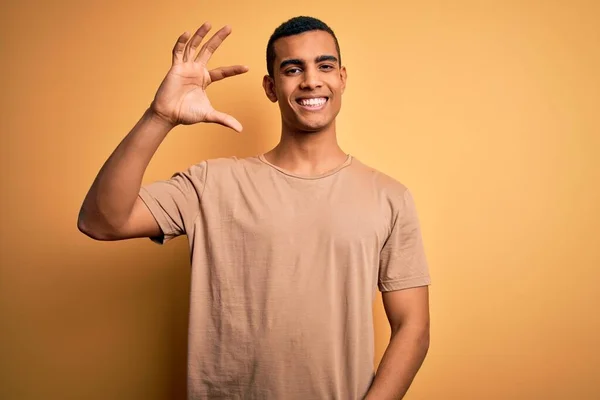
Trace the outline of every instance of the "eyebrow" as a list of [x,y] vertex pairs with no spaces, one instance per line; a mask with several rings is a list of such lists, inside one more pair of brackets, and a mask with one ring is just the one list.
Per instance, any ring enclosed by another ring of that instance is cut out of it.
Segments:
[[[280,69],[281,69],[289,65],[294,65],[303,66],[306,64],[304,60],[298,59],[287,59],[289,60],[284,60],[280,65]],[[322,55],[315,58],[315,63],[318,63],[326,61],[338,62],[338,58],[332,55]]]

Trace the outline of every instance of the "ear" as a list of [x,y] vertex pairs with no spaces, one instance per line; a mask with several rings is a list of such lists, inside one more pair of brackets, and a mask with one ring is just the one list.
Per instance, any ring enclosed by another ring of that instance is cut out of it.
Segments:
[[345,90],[346,86],[347,76],[347,71],[345,66],[344,66],[340,68],[340,76],[342,84],[341,89],[341,93],[343,94]]
[[274,81],[272,77],[266,74],[263,78],[263,87],[265,91],[266,96],[274,103],[277,102],[277,96],[275,90],[275,86]]

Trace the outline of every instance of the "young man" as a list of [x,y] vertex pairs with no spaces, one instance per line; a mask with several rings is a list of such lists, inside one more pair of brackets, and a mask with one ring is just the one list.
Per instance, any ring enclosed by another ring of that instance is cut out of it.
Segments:
[[[204,91],[210,83],[248,71],[244,65],[207,70],[206,63],[231,30],[228,26],[221,29],[196,52],[211,26],[203,24],[192,37],[186,33],[179,37],[173,51],[172,66],[159,88],[151,106],[102,167],[81,208],[77,227],[97,241],[147,237],[160,244],[185,233],[190,241],[192,271],[188,357],[188,395],[190,399],[402,399],[426,356],[429,340],[428,286],[430,281],[414,200],[405,186],[344,153],[337,144],[335,123],[346,83],[346,69],[342,66],[338,42],[331,28],[315,18],[299,17],[280,25],[269,41],[267,52],[268,75],[262,80],[266,96],[280,106],[282,127],[280,143],[269,152],[253,157],[204,160],[164,180],[141,187],[144,171],[161,142],[176,125],[212,121],[241,132],[241,124],[232,117],[213,109]],[[377,287],[382,291],[384,306],[391,325],[392,336],[376,375],[373,371],[373,301]]]

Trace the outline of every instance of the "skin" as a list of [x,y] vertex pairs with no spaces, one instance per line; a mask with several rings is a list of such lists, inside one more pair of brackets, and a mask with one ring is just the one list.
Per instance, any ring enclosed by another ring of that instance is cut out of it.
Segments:
[[[133,238],[158,236],[162,233],[155,219],[138,195],[144,173],[152,157],[169,132],[178,125],[188,125],[200,123],[217,123],[241,133],[242,125],[232,116],[214,109],[206,93],[207,87],[215,82],[247,72],[249,67],[237,65],[209,70],[206,66],[212,55],[231,32],[231,27],[224,26],[200,47],[211,27],[206,22],[192,35],[186,32],[178,38],[172,52],[172,65],[157,91],[151,105],[106,161],[93,182],[80,209],[77,225],[81,232],[96,240],[121,240]],[[268,161],[294,173],[304,175],[320,174],[336,167],[345,161],[347,156],[338,145],[336,134],[336,118],[340,111],[347,78],[346,68],[340,65],[333,37],[321,30],[279,39],[275,43],[276,60],[273,76],[264,76],[263,86],[268,99],[280,106],[282,127],[280,143],[264,155]],[[426,355],[429,345],[429,318],[428,287],[415,288],[383,293],[383,302],[392,332],[391,338],[371,387],[365,398],[369,400],[402,399],[410,386]],[[296,102],[298,98],[326,96],[328,100],[322,110],[307,109]]]
[[[329,33],[322,31],[310,31],[301,34],[278,39],[274,44],[276,57],[274,63],[274,73],[272,77],[267,75],[262,79],[266,96],[280,107],[282,128],[280,141],[276,147],[264,155],[268,160],[282,168],[301,175],[316,175],[334,168],[346,160],[347,154],[338,146],[336,134],[336,118],[341,109],[342,97],[346,87],[347,69],[338,63],[339,58],[333,38]],[[316,111],[308,110],[297,103],[298,98],[326,96],[328,100],[323,109]]]

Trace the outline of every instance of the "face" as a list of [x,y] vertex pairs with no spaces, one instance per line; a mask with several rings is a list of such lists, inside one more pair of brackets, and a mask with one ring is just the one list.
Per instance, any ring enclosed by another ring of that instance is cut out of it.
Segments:
[[341,97],[345,89],[346,77],[345,67],[340,67],[338,55],[333,37],[328,32],[316,30],[278,39],[274,44],[275,56],[273,77],[265,76],[263,83],[266,94],[270,100],[279,104],[284,128],[289,130],[303,132],[316,132],[324,130],[332,126],[341,107]]

